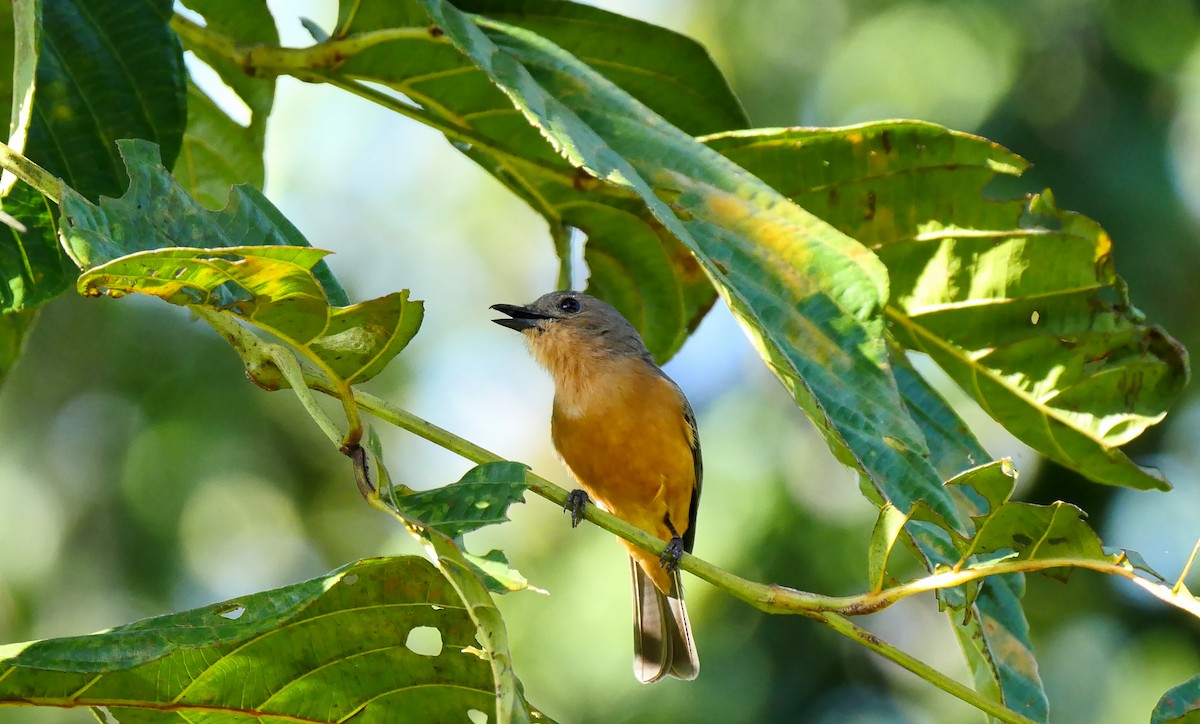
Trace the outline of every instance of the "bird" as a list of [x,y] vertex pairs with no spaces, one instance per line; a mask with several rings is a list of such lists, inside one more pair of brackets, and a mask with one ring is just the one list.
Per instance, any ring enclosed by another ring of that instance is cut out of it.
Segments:
[[490,308],[508,316],[493,322],[523,334],[534,359],[551,374],[555,389],[550,431],[557,453],[581,487],[567,498],[575,526],[589,500],[621,519],[668,542],[662,557],[622,540],[629,552],[634,596],[634,675],[641,683],[652,683],[668,675],[686,681],[698,677],[699,660],[684,600],[678,564],[682,554],[693,550],[702,478],[701,451],[695,415],[682,390],[658,367],[634,326],[607,302],[581,292],[566,290],[547,293],[528,305],[495,304]]

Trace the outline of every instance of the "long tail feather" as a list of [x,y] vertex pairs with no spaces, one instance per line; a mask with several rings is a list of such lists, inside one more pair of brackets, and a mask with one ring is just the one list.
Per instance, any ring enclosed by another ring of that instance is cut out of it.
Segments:
[[673,595],[668,596],[660,591],[635,561],[631,559],[634,599],[634,674],[641,683],[652,683],[667,675],[686,680],[695,679],[699,672],[699,662],[689,622],[678,572],[673,573]]

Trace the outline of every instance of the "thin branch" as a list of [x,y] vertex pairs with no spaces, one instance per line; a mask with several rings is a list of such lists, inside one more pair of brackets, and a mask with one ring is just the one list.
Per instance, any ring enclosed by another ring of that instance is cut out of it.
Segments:
[[0,167],[12,173],[19,179],[23,181],[57,204],[61,201],[62,189],[61,181],[48,172],[19,153],[6,144],[0,141]]

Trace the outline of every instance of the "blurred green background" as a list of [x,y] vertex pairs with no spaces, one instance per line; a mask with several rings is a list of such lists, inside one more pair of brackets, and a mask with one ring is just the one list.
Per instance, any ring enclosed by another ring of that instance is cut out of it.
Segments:
[[[405,533],[361,502],[346,463],[286,393],[265,393],[246,382],[235,355],[208,327],[155,300],[84,300],[69,294],[45,308],[23,358],[0,394],[0,642],[83,633],[304,579],[365,555],[419,552]],[[1036,163],[1021,182],[993,190],[1006,195],[1052,186],[1062,206],[1096,217],[1114,237],[1117,264],[1138,306],[1192,349],[1200,349],[1200,283],[1200,13],[1194,3],[1080,0],[904,2],[873,0],[631,0],[596,4],[695,36],[709,48],[758,126],[833,125],[896,117],[927,119],[994,139]],[[426,303],[426,323],[415,341],[369,389],[484,446],[568,484],[549,446],[550,383],[512,334],[490,323],[490,303],[529,301],[555,284],[556,262],[544,223],[434,132],[343,93],[283,78],[268,136],[267,193],[316,246],[338,252],[329,262],[355,299],[407,288]],[[502,598],[517,665],[531,701],[562,722],[949,722],[981,720],[970,708],[804,618],[770,618],[694,579],[685,580],[704,671],[695,683],[636,684],[630,671],[630,598],[624,553],[608,535],[588,525],[572,532],[560,511],[533,497],[512,512],[514,523],[473,535],[477,553],[497,546],[549,596],[521,593]],[[834,595],[862,591],[873,508],[859,496],[854,475],[835,463],[723,309],[717,308],[668,369],[697,408],[707,470],[695,553],[745,576]],[[1161,693],[1200,670],[1200,623],[1102,576],[1076,573],[1068,585],[1031,578],[1026,606],[1055,722],[1144,722]],[[943,384],[993,454],[1017,459],[1023,499],[1079,503],[1109,545],[1135,548],[1167,576],[1178,573],[1200,532],[1200,409],[1193,395],[1130,450],[1139,462],[1160,468],[1177,487],[1169,494],[1102,489],[1041,461]],[[860,621],[872,631],[965,681],[966,671],[952,634],[930,598],[920,598]],[[392,476],[414,488],[450,483],[471,465],[405,433],[382,430]],[[286,44],[306,44],[299,16],[333,26],[333,2],[272,2]],[[3,724],[92,721],[87,712],[0,709]]]

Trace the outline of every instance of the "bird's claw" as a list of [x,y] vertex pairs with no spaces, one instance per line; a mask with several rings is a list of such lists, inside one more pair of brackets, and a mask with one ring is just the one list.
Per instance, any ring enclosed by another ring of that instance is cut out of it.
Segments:
[[677,570],[685,550],[684,542],[680,536],[675,534],[667,544],[660,558],[660,564],[667,572],[672,573]]
[[580,522],[584,519],[584,512],[590,500],[586,492],[581,489],[576,489],[569,492],[563,507],[564,511],[570,511],[572,528],[577,527]]

